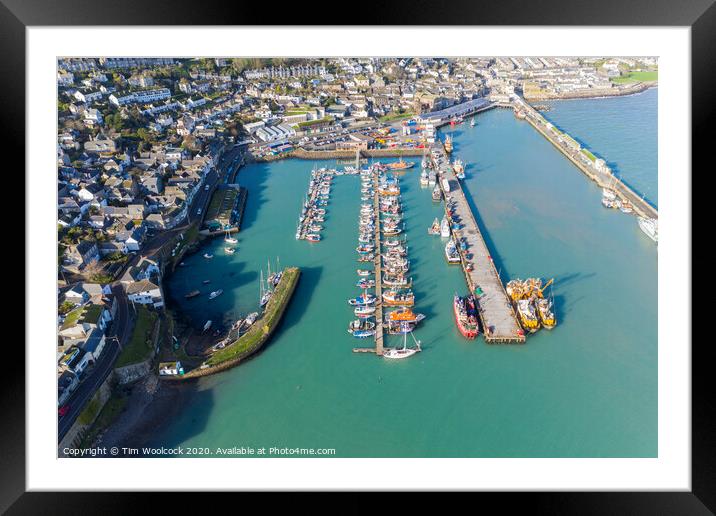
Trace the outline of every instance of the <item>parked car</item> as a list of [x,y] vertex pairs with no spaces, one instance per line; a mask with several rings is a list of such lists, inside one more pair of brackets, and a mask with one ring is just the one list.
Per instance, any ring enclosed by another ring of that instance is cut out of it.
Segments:
[[68,412],[70,408],[70,404],[66,404],[58,408],[58,416],[61,417],[65,416]]

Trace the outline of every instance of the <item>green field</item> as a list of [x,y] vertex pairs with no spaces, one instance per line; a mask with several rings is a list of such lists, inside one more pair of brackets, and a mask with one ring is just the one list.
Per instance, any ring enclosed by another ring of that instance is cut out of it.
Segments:
[[132,336],[130,340],[119,355],[115,367],[120,367],[141,362],[147,359],[151,353],[152,349],[151,342],[151,335],[156,321],[158,317],[156,313],[151,311],[143,306],[137,304],[137,318]]
[[615,78],[610,79],[615,83],[618,84],[627,84],[641,82],[649,82],[658,80],[658,71],[645,71],[641,72],[631,72],[625,75]]
[[404,113],[394,113],[388,114],[378,118],[379,122],[388,122],[410,118],[414,116],[414,113],[410,112]]
[[582,149],[582,153],[586,155],[591,161],[595,161],[596,159],[596,158],[590,151],[586,149]]

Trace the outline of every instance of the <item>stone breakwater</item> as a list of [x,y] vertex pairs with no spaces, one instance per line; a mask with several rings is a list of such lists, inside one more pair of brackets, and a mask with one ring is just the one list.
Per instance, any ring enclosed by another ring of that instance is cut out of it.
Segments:
[[268,340],[279,324],[291,299],[299,280],[301,272],[299,268],[293,267],[284,270],[282,277],[266,307],[264,313],[251,327],[248,331],[237,340],[216,352],[205,362],[203,366],[192,370],[181,376],[162,376],[161,379],[172,380],[186,380],[211,375],[234,367],[260,350]]

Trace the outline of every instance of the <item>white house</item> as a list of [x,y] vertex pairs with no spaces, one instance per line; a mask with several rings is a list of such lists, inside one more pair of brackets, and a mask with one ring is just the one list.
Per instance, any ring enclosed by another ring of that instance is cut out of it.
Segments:
[[166,376],[179,375],[184,374],[184,370],[180,362],[176,361],[177,362],[165,362],[159,364],[159,376]]
[[149,280],[144,279],[140,281],[129,284],[126,288],[127,296],[131,302],[146,305],[152,305],[156,308],[160,308],[163,307],[163,299],[161,291],[159,287]]

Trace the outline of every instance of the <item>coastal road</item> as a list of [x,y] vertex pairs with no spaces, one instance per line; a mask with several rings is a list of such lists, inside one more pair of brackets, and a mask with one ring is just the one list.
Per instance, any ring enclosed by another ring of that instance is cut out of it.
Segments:
[[[131,336],[134,322],[134,314],[122,286],[119,282],[114,282],[111,287],[118,304],[117,313],[109,328],[105,338],[105,347],[97,362],[85,374],[79,385],[67,402],[69,409],[65,415],[58,419],[58,443],[62,440],[74,423],[80,413],[112,371],[120,352]],[[235,172],[238,167],[243,161],[245,147],[235,146],[222,155],[216,167],[209,171],[204,181],[204,185],[195,196],[188,210],[187,220],[184,224],[170,230],[163,231],[146,241],[141,252],[134,255],[129,259],[119,277],[130,267],[136,265],[143,256],[152,256],[169,242],[195,222],[200,223],[216,186]],[[202,211],[200,216],[196,213],[200,207]],[[209,190],[204,188],[209,184]]]
[[130,315],[131,309],[128,305],[128,301],[120,284],[112,285],[112,291],[118,303],[117,313],[105,337],[105,346],[98,360],[85,375],[78,387],[72,394],[66,404],[69,408],[68,412],[63,416],[59,418],[58,427],[58,443],[62,440],[86,405],[94,395],[99,387],[106,379],[112,371],[116,360],[119,354],[131,335],[133,319]]
[[[192,223],[201,222],[216,186],[222,181],[226,181],[230,175],[234,173],[237,166],[242,162],[244,155],[244,147],[235,146],[223,154],[219,160],[216,167],[211,169],[207,174],[204,181],[204,185],[196,194],[188,210],[186,222],[174,228],[160,232],[146,241],[140,252],[132,256],[127,262],[119,278],[131,267],[136,265],[143,256],[154,256],[162,247],[188,228]],[[201,208],[201,214],[196,213]],[[204,189],[208,184],[209,190]]]

